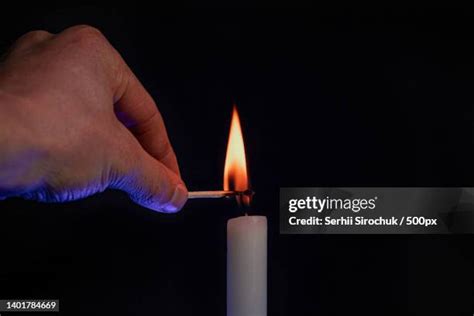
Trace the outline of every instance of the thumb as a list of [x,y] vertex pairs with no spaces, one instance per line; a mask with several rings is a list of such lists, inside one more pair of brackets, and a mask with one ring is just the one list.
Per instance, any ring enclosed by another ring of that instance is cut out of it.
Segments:
[[150,155],[142,148],[138,142],[133,141],[132,152],[121,156],[130,158],[123,158],[118,163],[118,168],[113,168],[119,171],[112,183],[109,187],[121,190],[126,192],[134,202],[142,206],[159,212],[172,213],[179,211],[184,205],[187,200],[188,192],[181,178],[162,163]]

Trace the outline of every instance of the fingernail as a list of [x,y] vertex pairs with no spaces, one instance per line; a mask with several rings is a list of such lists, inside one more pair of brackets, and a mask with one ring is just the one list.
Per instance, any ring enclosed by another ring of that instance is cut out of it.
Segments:
[[182,208],[186,202],[187,201],[188,193],[187,189],[184,184],[179,184],[176,188],[174,192],[173,196],[169,202],[164,206],[163,210],[168,213],[173,213],[177,212],[182,209]]

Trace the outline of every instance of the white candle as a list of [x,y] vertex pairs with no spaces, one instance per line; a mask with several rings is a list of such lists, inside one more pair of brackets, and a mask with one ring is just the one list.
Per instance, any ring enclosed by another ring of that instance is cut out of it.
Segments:
[[235,218],[229,220],[227,224],[227,316],[267,316],[267,220],[265,216],[243,216]]

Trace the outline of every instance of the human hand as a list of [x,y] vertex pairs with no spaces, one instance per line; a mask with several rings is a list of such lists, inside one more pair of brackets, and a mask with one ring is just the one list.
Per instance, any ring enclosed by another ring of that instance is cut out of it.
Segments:
[[153,100],[117,52],[99,31],[89,26],[75,26],[55,35],[42,31],[34,31],[23,36],[15,43],[4,61],[0,66],[0,198],[15,196],[46,202],[62,202],[76,200],[112,188],[126,191],[133,201],[145,207],[161,212],[175,212],[182,208],[187,198],[187,190],[180,176],[176,157],[169,141],[163,120]]

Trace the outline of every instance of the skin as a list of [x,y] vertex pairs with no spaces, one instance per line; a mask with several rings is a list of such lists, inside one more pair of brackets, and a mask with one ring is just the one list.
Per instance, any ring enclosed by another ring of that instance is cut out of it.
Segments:
[[117,52],[97,29],[87,26],[75,26],[55,35],[42,31],[34,31],[26,34],[17,40],[0,66],[0,199],[13,196],[45,202],[64,202],[83,198],[110,188],[122,190],[128,193],[131,199],[144,207],[161,212],[175,212],[182,208],[187,198],[187,190],[180,176],[177,160],[169,140],[163,120],[154,101]]

